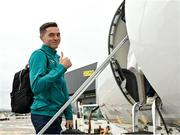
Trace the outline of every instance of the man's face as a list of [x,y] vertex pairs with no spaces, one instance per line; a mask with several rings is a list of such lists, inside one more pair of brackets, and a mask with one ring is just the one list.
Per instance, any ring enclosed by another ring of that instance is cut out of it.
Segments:
[[45,45],[46,43],[50,48],[54,49],[58,48],[58,46],[61,40],[59,29],[58,27],[48,27],[47,29],[46,27],[46,31],[41,35],[41,39]]

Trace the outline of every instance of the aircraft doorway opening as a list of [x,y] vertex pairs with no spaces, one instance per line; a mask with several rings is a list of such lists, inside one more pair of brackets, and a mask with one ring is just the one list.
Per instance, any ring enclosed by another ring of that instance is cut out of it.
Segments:
[[[127,69],[127,59],[130,43],[128,40],[123,46],[114,56],[114,57],[111,61],[111,67],[114,77],[115,78],[118,85],[123,94],[126,98],[132,105],[136,102],[141,102],[141,103],[145,102],[145,98],[146,98],[145,94],[144,85],[144,78],[143,74],[135,70],[131,70],[131,71]],[[110,27],[108,45],[108,47],[109,55],[112,51],[116,46],[127,34],[126,24],[125,15],[125,2],[123,2],[119,7],[114,16]]]

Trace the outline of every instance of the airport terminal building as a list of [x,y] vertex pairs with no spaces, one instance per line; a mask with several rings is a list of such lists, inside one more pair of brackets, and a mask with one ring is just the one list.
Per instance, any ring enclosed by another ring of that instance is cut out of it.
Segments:
[[[94,71],[96,70],[97,66],[97,62],[77,69],[66,73],[65,76],[65,77],[67,84],[67,88],[68,86],[70,96],[74,94],[79,88],[86,80],[89,76],[91,76]],[[85,91],[78,99],[78,101],[79,101],[84,104],[95,104],[96,102],[96,82],[94,81]]]

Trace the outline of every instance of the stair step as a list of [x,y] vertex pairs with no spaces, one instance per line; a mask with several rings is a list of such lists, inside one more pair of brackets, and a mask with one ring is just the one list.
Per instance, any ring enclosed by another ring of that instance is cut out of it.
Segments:
[[153,134],[153,132],[145,131],[136,131],[138,132],[134,132],[122,133],[126,135],[126,134],[130,135],[133,134],[131,135],[138,134],[145,134],[143,135],[149,134]]

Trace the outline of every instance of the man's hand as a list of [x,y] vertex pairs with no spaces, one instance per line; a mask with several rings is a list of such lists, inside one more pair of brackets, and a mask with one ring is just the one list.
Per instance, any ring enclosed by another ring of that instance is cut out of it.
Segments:
[[72,129],[73,127],[73,121],[71,120],[66,120],[66,128],[68,129]]
[[61,56],[59,62],[60,64],[65,65],[63,66],[67,69],[72,66],[72,64],[69,58],[67,57],[64,58],[64,56],[63,52],[61,52]]

